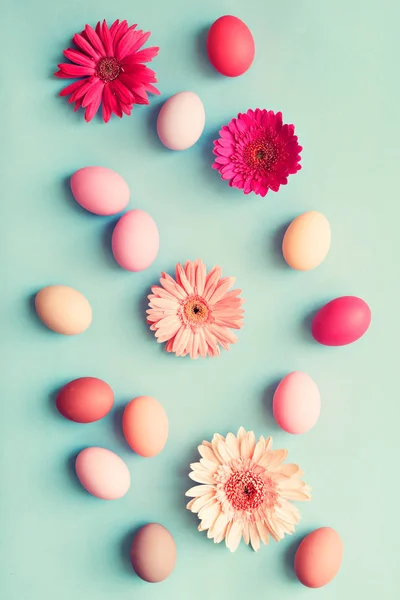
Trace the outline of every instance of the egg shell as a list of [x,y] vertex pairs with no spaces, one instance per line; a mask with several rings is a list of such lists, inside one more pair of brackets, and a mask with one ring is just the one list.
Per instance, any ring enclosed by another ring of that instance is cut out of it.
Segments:
[[341,296],[329,302],[320,309],[314,317],[312,322],[311,329],[312,334],[315,340],[321,344],[331,346],[341,346],[353,343],[363,336],[369,328],[371,321],[371,310],[363,299],[353,296]]
[[160,141],[168,148],[172,150],[186,150],[195,144],[203,133],[205,122],[205,112],[203,104],[201,100],[195,93],[189,91],[185,91],[176,94],[171,97],[165,102],[160,111],[157,120],[157,131]]
[[255,53],[255,46],[253,37],[251,31],[243,21],[234,16],[227,15],[221,17],[215,21],[208,32],[207,41],[207,51],[210,62],[217,71],[223,75],[230,77],[236,77],[241,75],[249,69],[254,59]]
[[341,566],[343,554],[343,543],[338,533],[333,529],[329,527],[322,527],[312,532],[303,539],[298,548],[295,555],[294,568],[297,577],[302,584],[310,588],[318,588],[327,585],[337,574]]
[[50,329],[57,333],[68,335],[76,335],[82,333],[90,326],[92,319],[92,309],[87,299],[78,291],[73,288],[62,285],[54,285],[43,288],[39,291],[35,298],[35,305],[36,311],[41,321]]
[[167,442],[168,434],[168,418],[164,409],[160,403],[152,397],[146,396],[140,396],[132,400],[126,407],[124,411],[122,420],[123,432],[127,442],[134,451],[141,456],[149,458],[154,456],[161,452]]
[[162,581],[169,577],[173,571],[176,563],[176,544],[170,532],[164,527],[157,523],[149,523],[141,528],[136,534],[132,543],[130,554],[131,563],[134,570],[139,577],[145,581],[151,583],[157,583]]
[[128,185],[125,181],[118,173],[108,168],[97,166],[89,166],[80,169],[73,174],[70,181],[71,190],[75,199],[83,208],[92,213],[99,215],[113,215],[125,209],[129,201],[130,193]]
[[56,406],[61,415],[70,420],[79,423],[90,423],[101,419],[110,412],[114,402],[114,393],[110,386],[105,382],[100,379],[92,377],[81,377],[66,384],[59,392],[56,399]]
[[283,255],[287,263],[294,269],[304,271],[312,270],[322,263],[327,256],[331,243],[331,230],[330,225],[327,219],[322,213],[315,211],[309,211],[300,215],[293,220],[286,231],[283,241],[282,247]]
[[287,432],[293,434],[301,434],[310,430],[316,423],[320,414],[320,394],[317,385],[309,375],[299,371],[295,371],[290,373],[283,378],[279,384],[274,394],[273,401],[273,411],[274,417],[280,427]]
[[127,212],[120,218],[114,229],[112,236],[112,250],[115,259],[121,267],[129,271],[137,272],[146,269],[153,263],[157,256],[159,248],[159,232],[156,224],[149,214],[141,210],[136,209]]
[[78,478],[83,487],[92,495],[98,498],[106,500],[114,500],[123,497],[129,489],[130,485],[130,474],[127,466],[123,460],[115,453],[107,449],[99,447],[88,447],[80,452],[77,457],[75,467]]

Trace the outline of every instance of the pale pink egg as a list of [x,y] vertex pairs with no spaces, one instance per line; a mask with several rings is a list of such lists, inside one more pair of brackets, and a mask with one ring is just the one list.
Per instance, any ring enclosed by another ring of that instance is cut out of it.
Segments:
[[203,133],[205,122],[205,112],[203,104],[200,98],[194,92],[184,91],[174,95],[167,100],[162,107],[158,116],[157,123],[157,131],[160,141],[167,147],[172,150],[184,150],[189,148],[195,144]]
[[88,447],[80,452],[77,457],[75,467],[78,478],[83,487],[91,494],[98,498],[106,500],[112,500],[121,498],[126,494],[130,486],[130,474],[127,465],[118,455],[107,449],[99,447]]
[[273,400],[273,413],[278,425],[284,430],[289,433],[296,434],[301,434],[310,430],[316,423],[320,414],[320,394],[317,386],[310,376],[300,371],[296,371],[288,374],[280,382],[275,392]]
[[127,212],[120,218],[114,229],[112,236],[112,250],[115,259],[121,267],[127,270],[135,272],[141,271],[149,267],[153,262],[157,256],[159,248],[159,234],[157,226],[155,222],[149,214],[141,210],[136,209]]
[[76,201],[84,208],[90,212],[99,215],[113,215],[125,209],[129,201],[130,193],[128,185],[122,177],[114,171],[108,168],[97,166],[89,166],[80,169],[73,174],[70,181],[71,191]]

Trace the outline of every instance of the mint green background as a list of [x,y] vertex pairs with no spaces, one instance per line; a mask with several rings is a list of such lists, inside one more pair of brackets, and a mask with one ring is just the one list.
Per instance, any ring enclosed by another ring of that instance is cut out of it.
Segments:
[[[178,0],[135,3],[127,0],[14,0],[3,13],[1,74],[2,118],[1,241],[2,246],[0,452],[0,596],[6,600],[68,600],[270,598],[395,600],[398,564],[398,369],[398,226],[400,214],[398,190],[399,7],[395,1],[267,1]],[[186,476],[198,443],[218,432],[236,431],[240,425],[274,437],[276,447],[288,447],[290,460],[300,463],[313,490],[313,502],[299,506],[303,517],[295,536],[253,552],[242,545],[234,555],[197,532],[197,518],[185,510],[184,492],[192,484]],[[51,76],[74,32],[105,17],[126,19],[152,31],[150,42],[162,48],[154,64],[163,96],[106,126],[97,119],[88,126],[57,93],[64,83]],[[193,362],[164,354],[144,325],[144,299],[150,285],[178,261],[198,258],[222,265],[225,275],[235,275],[246,299],[245,325],[237,345],[218,359]],[[223,123],[251,106],[283,111],[285,121],[294,123],[303,147],[303,169],[277,194],[251,198],[227,187],[210,168],[212,140]],[[71,200],[66,179],[78,168],[92,164],[110,167],[122,174],[131,187],[131,206],[147,210],[160,226],[161,250],[155,263],[144,273],[132,274],[119,269],[110,255],[110,233],[116,219],[88,215]],[[253,31],[258,52],[252,69],[240,79],[227,80],[212,72],[201,48],[205,30],[215,18],[230,12],[243,18]],[[331,298],[346,294],[360,295],[370,304],[374,321],[368,334],[355,345],[338,349],[321,347],[311,340],[306,324],[310,312]],[[296,369],[310,373],[322,391],[322,412],[318,425],[308,435],[293,437],[276,428],[269,409],[274,382]],[[294,549],[305,533],[324,525],[335,527],[344,539],[345,555],[341,573],[331,585],[318,591],[304,589],[293,577],[291,566]],[[309,273],[292,272],[278,253],[282,227],[298,214],[311,208],[325,212],[333,229],[332,250],[323,265]],[[148,461],[132,454],[120,436],[120,408],[138,394],[151,394],[164,404],[170,419],[170,438],[163,454]],[[93,305],[94,323],[84,335],[70,339],[48,332],[35,317],[30,297],[42,287],[57,282],[81,289]],[[92,498],[78,486],[73,473],[73,456],[88,445],[102,445],[122,455],[132,472],[132,487],[125,498],[109,503]],[[157,108],[169,95],[185,89],[198,93],[206,106],[207,124],[202,140],[188,152],[170,153],[159,144],[154,127]],[[138,580],[129,567],[128,550],[133,530],[148,521],[162,522],[175,536],[179,558],[173,577],[153,587]],[[116,411],[97,424],[82,426],[63,420],[54,409],[54,391],[68,380],[86,374],[106,379],[116,392]]]

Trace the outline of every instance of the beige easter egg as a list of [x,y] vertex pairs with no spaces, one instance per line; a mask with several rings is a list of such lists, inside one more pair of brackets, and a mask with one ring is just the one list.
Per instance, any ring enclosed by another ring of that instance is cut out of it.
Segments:
[[330,225],[327,219],[322,213],[315,211],[308,211],[295,218],[291,223],[285,233],[282,246],[283,255],[287,263],[294,269],[304,271],[312,270],[322,263],[326,257],[330,248],[331,242],[331,230]]
[[57,333],[68,335],[76,335],[81,333],[87,329],[90,325],[92,320],[92,309],[87,299],[78,291],[73,288],[62,285],[52,285],[44,288],[39,291],[35,298],[35,305],[36,311],[41,321],[50,329]]

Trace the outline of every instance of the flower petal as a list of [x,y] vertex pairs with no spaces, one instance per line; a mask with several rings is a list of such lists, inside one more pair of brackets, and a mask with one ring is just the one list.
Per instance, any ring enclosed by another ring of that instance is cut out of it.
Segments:
[[235,552],[239,545],[242,537],[242,527],[241,523],[237,521],[233,521],[230,526],[227,533],[226,538],[226,544],[227,548],[229,548],[231,552]]
[[215,486],[209,485],[200,485],[192,487],[184,494],[188,497],[197,497],[202,496],[206,494],[215,493]]

